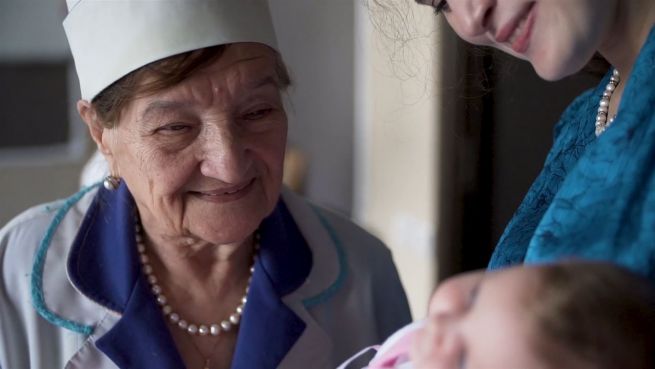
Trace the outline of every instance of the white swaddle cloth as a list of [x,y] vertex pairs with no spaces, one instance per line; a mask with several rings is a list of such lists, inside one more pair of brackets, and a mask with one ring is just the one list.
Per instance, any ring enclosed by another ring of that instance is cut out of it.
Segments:
[[[381,345],[368,347],[362,350],[339,366],[337,369],[415,369],[409,358],[409,352],[415,333],[424,326],[424,321],[420,320],[412,323],[399,330],[392,335]],[[350,368],[349,365],[371,349],[377,350],[376,354],[366,367],[360,368]]]

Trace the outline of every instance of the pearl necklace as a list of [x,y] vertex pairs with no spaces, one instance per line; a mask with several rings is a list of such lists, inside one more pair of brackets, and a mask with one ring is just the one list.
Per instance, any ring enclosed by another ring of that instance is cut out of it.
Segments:
[[194,336],[217,336],[222,332],[227,332],[240,323],[241,318],[247,300],[247,296],[254,271],[254,264],[256,255],[259,248],[260,237],[258,232],[255,233],[255,253],[249,270],[250,274],[244,295],[233,313],[226,319],[218,323],[200,324],[192,323],[188,320],[182,318],[178,313],[174,312],[172,307],[168,304],[168,300],[163,293],[162,287],[158,284],[158,280],[153,271],[143,240],[140,223],[139,225],[138,219],[135,225],[135,231],[137,247],[144,274],[145,274],[158,303],[162,308],[164,315],[174,324],[179,328]]
[[616,88],[620,82],[620,75],[618,70],[614,69],[614,70],[600,100],[595,126],[595,133],[597,137],[601,135],[614,121],[616,117],[616,114],[608,118],[609,110],[610,100]]

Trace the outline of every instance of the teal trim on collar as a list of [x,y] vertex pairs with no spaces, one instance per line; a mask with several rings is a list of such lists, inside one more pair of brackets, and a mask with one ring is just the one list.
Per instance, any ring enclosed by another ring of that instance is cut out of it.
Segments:
[[318,217],[320,222],[324,226],[333,242],[337,253],[339,268],[339,274],[333,283],[322,292],[314,296],[301,300],[306,309],[324,303],[332,297],[342,286],[348,274],[348,269],[347,258],[341,241],[336,231],[316,206],[310,205],[312,209]]
[[85,195],[92,190],[99,186],[99,182],[81,190],[64,201],[63,205],[59,209],[50,225],[35,254],[30,281],[32,304],[36,311],[40,315],[47,321],[55,325],[83,335],[88,336],[93,332],[93,326],[84,325],[61,317],[49,310],[45,302],[43,291],[43,273],[47,253],[54,235],[61,222],[70,209]]

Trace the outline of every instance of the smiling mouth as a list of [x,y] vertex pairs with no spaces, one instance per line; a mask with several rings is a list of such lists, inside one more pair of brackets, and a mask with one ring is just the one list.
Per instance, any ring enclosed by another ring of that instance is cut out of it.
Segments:
[[215,201],[224,202],[236,200],[246,195],[250,190],[253,186],[254,181],[255,183],[255,178],[253,178],[247,182],[240,185],[222,189],[206,191],[190,191],[189,193],[198,197],[211,201]]
[[528,49],[535,18],[535,3],[532,2],[516,17],[505,26],[496,36],[496,41],[499,43],[506,43],[510,45],[511,49],[518,53],[523,53]]

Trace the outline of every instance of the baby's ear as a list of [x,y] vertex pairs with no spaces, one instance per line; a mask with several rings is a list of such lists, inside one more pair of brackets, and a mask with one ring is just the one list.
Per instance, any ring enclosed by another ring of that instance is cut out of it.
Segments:
[[106,157],[111,155],[111,151],[110,149],[103,140],[103,136],[107,133],[107,128],[104,127],[99,119],[95,109],[87,100],[79,100],[77,103],[77,109],[80,116],[87,126],[90,134],[93,140],[96,144],[99,151]]

